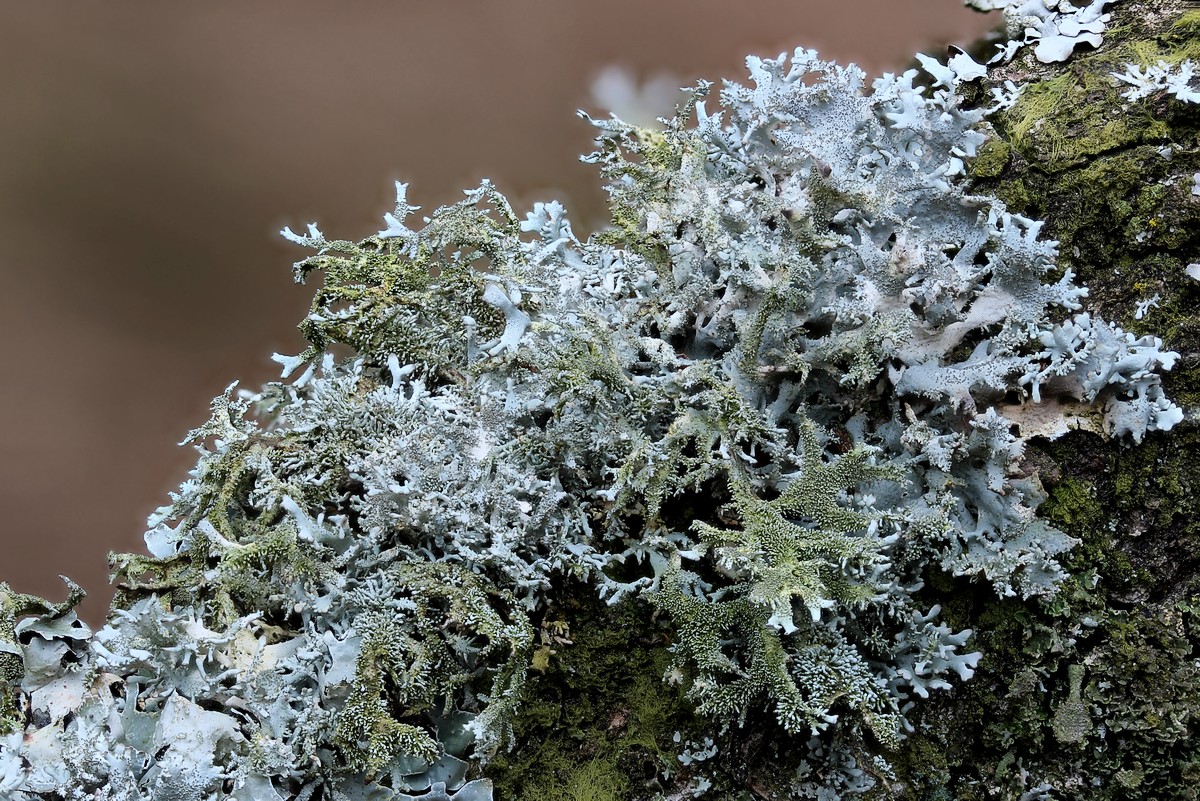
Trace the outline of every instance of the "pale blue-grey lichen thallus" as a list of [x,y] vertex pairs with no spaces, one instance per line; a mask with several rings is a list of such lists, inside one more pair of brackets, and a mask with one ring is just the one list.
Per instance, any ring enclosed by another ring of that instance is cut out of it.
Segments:
[[[953,681],[969,679],[979,658],[968,639],[915,600],[924,576],[938,570],[988,583],[1000,596],[1053,596],[1072,540],[1033,515],[1044,496],[1036,476],[1018,468],[1027,437],[1079,425],[1138,440],[1181,419],[1158,379],[1173,359],[1152,336],[1136,339],[1084,310],[1086,290],[1055,270],[1056,244],[1039,237],[1041,223],[1008,212],[999,200],[964,191],[964,166],[982,142],[982,111],[965,109],[955,88],[979,69],[964,57],[934,70],[940,89],[921,89],[915,70],[864,84],[864,74],[799,49],[791,58],[749,59],[752,86],[728,84],[710,111],[707,85],[660,131],[603,120],[596,162],[607,179],[615,228],[580,242],[558,203],[539,203],[522,220],[489,183],[411,229],[403,185],[383,231],[359,244],[285,232],[317,253],[297,264],[298,279],[320,269],[326,278],[301,329],[312,346],[297,357],[278,357],[287,378],[254,395],[229,391],[214,401],[212,420],[192,434],[201,456],[191,477],[150,523],[147,555],[118,557],[119,606],[94,635],[63,609],[21,609],[0,618],[0,653],[15,691],[0,746],[0,796],[18,801],[48,798],[274,801],[313,798],[484,801],[489,785],[466,780],[510,741],[509,725],[527,681],[537,615],[556,576],[580,578],[612,600],[654,604],[675,626],[673,680],[683,681],[698,710],[730,725],[766,709],[809,750],[795,794],[862,792],[888,767],[880,756],[866,773],[845,743],[902,739],[912,705]],[[334,343],[353,351],[340,361],[325,349]]]

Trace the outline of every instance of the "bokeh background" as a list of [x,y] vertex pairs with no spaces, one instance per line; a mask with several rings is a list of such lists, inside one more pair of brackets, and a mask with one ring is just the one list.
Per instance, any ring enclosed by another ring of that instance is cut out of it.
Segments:
[[745,54],[773,55],[801,44],[874,72],[903,69],[916,49],[942,56],[948,43],[969,44],[999,21],[963,8],[960,0],[607,0],[601,2],[513,0],[359,0],[353,4],[314,0],[82,3],[16,3],[0,3],[0,425],[0,577],[18,590],[62,598],[58,573],[69,574],[89,592],[82,616],[99,623],[110,599],[106,555],[111,550],[141,550],[145,518],[186,475],[195,453],[174,444],[207,418],[208,401],[235,378],[251,388],[277,376],[268,354],[303,349],[294,325],[302,318],[311,290],[291,284],[289,265],[303,253],[276,233],[315,220],[331,237],[358,238],[373,233],[394,200],[392,180],[410,181],[409,200],[431,211],[489,176],[521,211],[536,199],[561,198],[572,212],[578,234],[604,223],[600,181],[577,157],[590,149],[592,130],[573,115],[578,107],[604,114],[590,88],[607,67],[620,64],[637,80],[743,79]]

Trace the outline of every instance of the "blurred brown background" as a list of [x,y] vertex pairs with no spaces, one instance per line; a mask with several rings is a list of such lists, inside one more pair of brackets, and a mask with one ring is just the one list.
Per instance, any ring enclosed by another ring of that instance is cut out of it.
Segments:
[[316,220],[330,236],[357,238],[378,230],[393,201],[392,179],[411,181],[409,199],[429,211],[490,176],[520,210],[534,200],[560,197],[573,212],[577,234],[592,231],[603,210],[598,179],[577,157],[591,148],[591,129],[572,114],[579,106],[600,112],[587,90],[604,66],[621,63],[643,79],[664,71],[689,84],[697,77],[742,79],[744,54],[772,55],[800,44],[875,71],[901,68],[916,49],[941,56],[947,43],[969,43],[996,22],[962,8],[960,0],[617,0],[551,3],[532,0],[209,2],[9,3],[0,6],[0,324],[5,369],[0,391],[0,577],[21,590],[62,598],[58,573],[70,574],[90,592],[83,615],[97,623],[109,600],[105,558],[108,550],[140,550],[144,519],[185,476],[195,454],[173,444],[207,417],[208,400],[236,377],[252,388],[277,375],[270,352],[296,353],[303,346],[295,330],[311,291],[291,284],[289,264],[303,252],[277,237],[278,229]]

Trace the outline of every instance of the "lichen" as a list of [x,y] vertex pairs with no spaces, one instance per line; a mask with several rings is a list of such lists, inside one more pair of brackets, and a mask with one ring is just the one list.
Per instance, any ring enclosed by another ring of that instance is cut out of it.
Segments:
[[[748,62],[753,86],[727,83],[717,102],[704,82],[659,130],[603,119],[594,162],[608,182],[613,228],[581,241],[559,203],[538,203],[522,218],[489,182],[415,225],[404,185],[380,232],[358,243],[329,239],[314,225],[285,237],[316,252],[295,265],[296,280],[324,276],[301,330],[310,345],[298,356],[275,355],[284,375],[257,393],[226,391],[188,439],[200,452],[193,475],[150,521],[146,554],[113,557],[120,593],[108,623],[93,635],[60,606],[0,590],[0,644],[10,736],[0,742],[0,790],[19,801],[81,793],[95,799],[449,799],[548,797],[596,801],[629,797],[901,797],[908,792],[1041,798],[1101,776],[1123,792],[1162,797],[1195,769],[1191,745],[1200,684],[1192,654],[1195,588],[1163,577],[1153,619],[1132,604],[1149,558],[1116,532],[1162,542],[1169,531],[1187,534],[1194,472],[1161,436],[1184,420],[1163,386],[1177,357],[1155,335],[1159,315],[1177,333],[1185,274],[1127,287],[1131,297],[1161,296],[1161,305],[1139,319],[1133,303],[1092,303],[1075,272],[1105,280],[1098,241],[1127,235],[1137,247],[1191,247],[1176,183],[1145,187],[1132,159],[1158,158],[1172,128],[1152,107],[1127,110],[1108,72],[1063,72],[993,94],[992,128],[960,87],[1011,78],[1021,58],[984,68],[963,52],[908,72],[876,79],[803,51]],[[1072,57],[1077,43],[1099,45],[1106,2],[1055,9],[1037,0],[1030,62]],[[1050,175],[1057,191],[1098,191],[1117,223],[1072,215],[1078,200],[1052,222],[1068,254],[1004,198],[1050,213]],[[1111,480],[1080,459],[1052,475],[1087,438],[1149,444],[1099,457]],[[1175,506],[1153,508],[1137,485],[1151,457],[1178,468],[1144,483]],[[1124,111],[1097,123],[1080,110],[1092,95]],[[1150,694],[1121,683],[1129,677],[1156,685]]]

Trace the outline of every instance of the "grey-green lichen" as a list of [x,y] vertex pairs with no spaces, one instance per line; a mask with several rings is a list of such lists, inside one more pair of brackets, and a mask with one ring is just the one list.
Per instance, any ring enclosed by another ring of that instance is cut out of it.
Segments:
[[[487,799],[492,792],[606,801],[611,798],[915,796],[978,788],[949,743],[935,756],[931,720],[962,721],[988,699],[1003,715],[981,730],[996,787],[1031,799],[1074,790],[1083,763],[1126,790],[1163,786],[1183,773],[1172,751],[1191,733],[1191,717],[1170,717],[1161,697],[1191,698],[1195,668],[1179,661],[1164,697],[1129,689],[1123,677],[1167,675],[1158,652],[1187,660],[1191,605],[1164,623],[1112,606],[1097,572],[1122,561],[1111,535],[1088,528],[1104,516],[1055,485],[1045,517],[1034,439],[1081,428],[1139,442],[1182,421],[1162,382],[1177,357],[1149,332],[1133,335],[1100,317],[1038,221],[1006,208],[1015,156],[1043,133],[1029,120],[1064,83],[1000,91],[993,119],[1007,141],[982,152],[984,115],[957,90],[987,72],[962,53],[943,65],[924,58],[935,88],[920,87],[916,70],[875,80],[799,49],[791,58],[749,59],[753,87],[727,84],[712,114],[707,83],[659,130],[600,120],[599,163],[611,197],[613,229],[580,241],[558,203],[539,203],[522,218],[488,182],[414,227],[403,184],[383,230],[360,243],[329,240],[315,227],[286,237],[317,252],[296,264],[297,279],[325,275],[301,330],[311,344],[261,393],[228,391],[214,401],[212,419],[189,436],[201,455],[192,476],[150,522],[146,554],[113,557],[119,594],[108,623],[93,635],[60,606],[0,590],[0,644],[9,735],[0,742],[0,792],[15,799]],[[1075,49],[1068,17],[1102,13],[1102,1],[1081,12],[1040,13],[1039,46]],[[1066,752],[1071,769],[1036,762],[1035,751]]]
[[[1027,86],[1013,107],[990,117],[997,135],[988,146],[996,158],[973,170],[979,191],[996,192],[1024,213],[1047,218],[1046,234],[1060,240],[1060,266],[1076,270],[1089,285],[1088,306],[1140,333],[1154,331],[1180,356],[1163,384],[1188,415],[1169,435],[1150,436],[1144,446],[1131,449],[1080,431],[1034,447],[1027,454],[1030,466],[1038,469],[1050,497],[1040,510],[1047,520],[1082,541],[1063,562],[1071,577],[1049,605],[998,604],[959,582],[942,584],[937,595],[950,621],[975,630],[971,646],[983,653],[975,676],[948,704],[935,697],[922,714],[926,729],[906,740],[896,761],[909,798],[936,797],[978,799],[1039,793],[1055,799],[1158,799],[1195,798],[1200,720],[1195,681],[1199,640],[1195,617],[1197,532],[1194,495],[1200,487],[1200,443],[1196,439],[1197,383],[1197,283],[1184,270],[1200,256],[1200,205],[1190,193],[1200,160],[1196,107],[1164,92],[1136,100],[1123,96],[1130,86],[1112,76],[1127,64],[1179,63],[1197,57],[1200,14],[1184,2],[1116,3],[1104,46],[1093,52],[1078,51],[1064,67],[1046,67],[1027,54],[994,70],[987,82],[1018,81]],[[1137,318],[1138,304],[1156,296],[1160,299]]]

